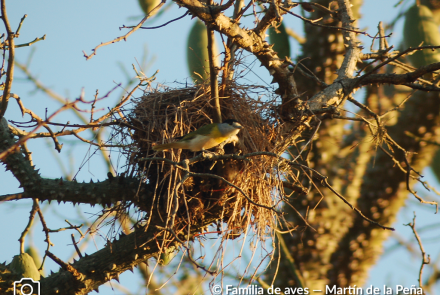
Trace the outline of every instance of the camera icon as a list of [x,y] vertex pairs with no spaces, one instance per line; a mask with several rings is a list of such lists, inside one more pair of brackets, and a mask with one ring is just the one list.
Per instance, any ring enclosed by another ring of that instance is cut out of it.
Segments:
[[[23,278],[19,281],[15,281],[14,284],[14,295],[40,295],[40,283],[39,281],[35,281],[31,278]],[[21,284],[20,288],[17,287],[17,285]]]

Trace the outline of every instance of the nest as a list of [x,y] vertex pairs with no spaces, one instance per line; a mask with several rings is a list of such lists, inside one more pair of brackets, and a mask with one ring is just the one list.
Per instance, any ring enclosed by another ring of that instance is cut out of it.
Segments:
[[[279,202],[278,193],[274,188],[280,188],[282,181],[276,167],[277,158],[260,155],[250,158],[246,161],[229,159],[214,162],[210,161],[202,161],[189,166],[190,171],[205,176],[191,175],[182,182],[186,172],[164,161],[150,160],[139,162],[138,159],[160,157],[176,162],[194,157],[196,153],[185,150],[173,150],[166,152],[154,152],[152,145],[170,142],[175,138],[182,136],[212,122],[214,106],[210,96],[210,87],[205,85],[180,89],[165,89],[152,91],[134,101],[135,106],[130,117],[130,124],[138,127],[133,136],[137,148],[131,164],[146,181],[155,184],[156,194],[160,197],[155,205],[170,214],[173,210],[173,196],[176,191],[180,196],[176,221],[199,223],[209,224],[213,210],[221,210],[222,221],[228,226],[222,230],[226,238],[233,238],[246,231],[250,224],[260,238],[265,236],[278,220],[274,210],[267,209],[274,206]],[[240,141],[237,145],[226,144],[223,151],[227,154],[246,154],[263,151],[274,152],[279,142],[279,124],[275,121],[276,99],[267,96],[269,92],[264,87],[231,85],[228,86],[226,98],[221,98],[222,114],[223,120],[236,119],[245,127],[238,134]],[[220,176],[236,186],[235,187],[218,178],[208,176],[213,174]]]

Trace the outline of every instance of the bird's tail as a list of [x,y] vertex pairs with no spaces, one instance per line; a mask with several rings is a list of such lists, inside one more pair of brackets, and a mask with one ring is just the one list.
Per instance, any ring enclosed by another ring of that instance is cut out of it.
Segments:
[[183,147],[182,147],[180,142],[172,142],[174,143],[159,144],[152,147],[154,151],[166,151],[173,148],[179,149],[177,148],[185,148]]

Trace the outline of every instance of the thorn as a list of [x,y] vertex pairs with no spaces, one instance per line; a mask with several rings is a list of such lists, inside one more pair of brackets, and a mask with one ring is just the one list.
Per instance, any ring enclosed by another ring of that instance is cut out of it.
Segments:
[[115,274],[117,275],[113,278],[119,283],[120,283],[119,278],[119,274]]

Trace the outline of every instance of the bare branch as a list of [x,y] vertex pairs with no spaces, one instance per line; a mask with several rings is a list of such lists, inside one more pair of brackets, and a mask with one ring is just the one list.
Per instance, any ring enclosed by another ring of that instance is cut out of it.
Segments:
[[419,272],[419,277],[418,279],[419,283],[419,287],[421,288],[423,287],[423,283],[422,279],[423,269],[425,264],[430,264],[430,256],[429,254],[427,255],[425,250],[424,249],[421,239],[417,232],[415,228],[415,225],[416,215],[414,211],[414,215],[413,222],[411,223],[406,224],[406,226],[410,226],[418,243],[422,256],[422,263]]
[[23,231],[18,241],[19,241],[20,245],[20,252],[21,254],[25,253],[24,242],[25,244],[25,237],[29,231],[33,223],[34,218],[37,211],[38,204],[38,200],[35,200],[34,198],[32,208],[30,212],[29,220],[27,225]]
[[0,111],[0,120],[4,115],[6,111],[11,89],[14,76],[14,70],[15,48],[14,39],[16,36],[12,30],[8,18],[6,8],[6,0],[0,0],[1,10],[1,17],[3,21],[7,34],[8,43],[9,49],[8,63],[6,75],[6,80],[5,82]]
[[83,50],[84,56],[85,57],[87,61],[88,60],[93,57],[96,53],[97,49],[101,47],[109,45],[123,40],[126,41],[129,36],[141,27],[144,22],[152,15],[154,15],[157,10],[158,10],[165,4],[166,0],[162,0],[159,4],[148,13],[141,21],[126,34],[122,36],[116,38],[111,41],[106,42],[101,44],[97,46],[93,49],[91,54],[89,55],[84,51]]

